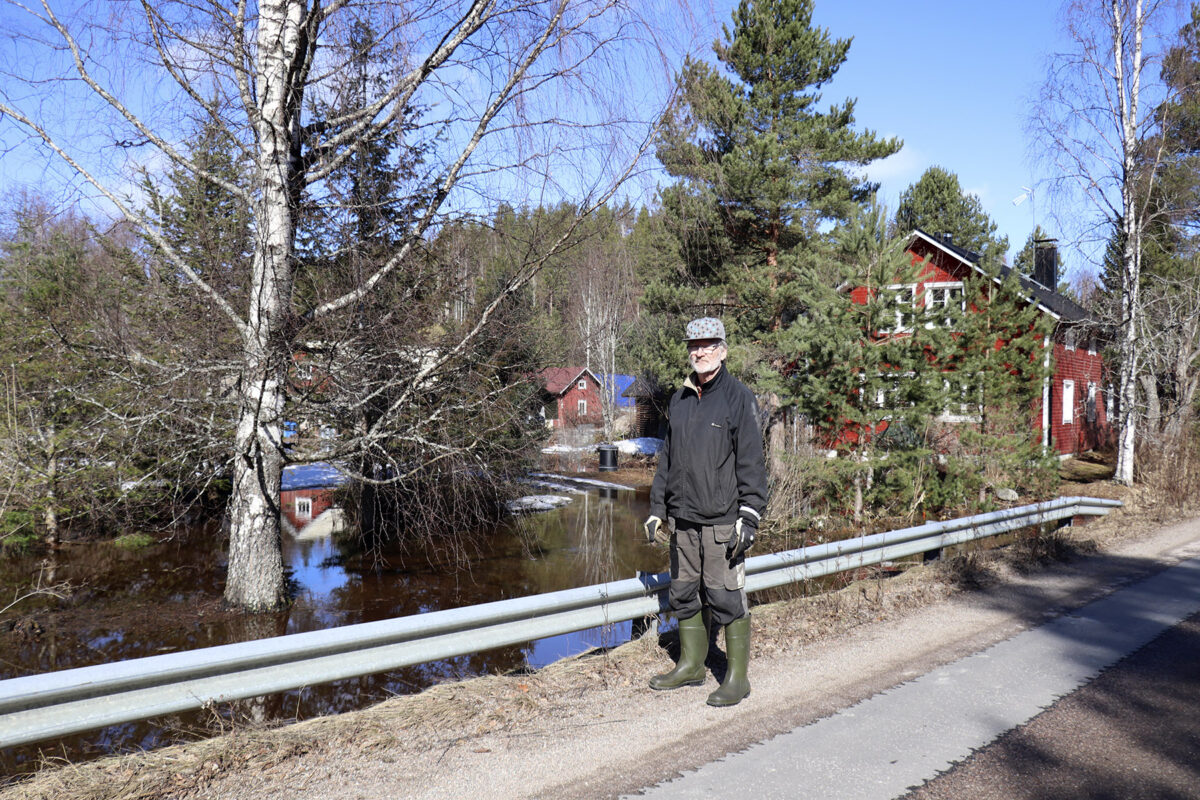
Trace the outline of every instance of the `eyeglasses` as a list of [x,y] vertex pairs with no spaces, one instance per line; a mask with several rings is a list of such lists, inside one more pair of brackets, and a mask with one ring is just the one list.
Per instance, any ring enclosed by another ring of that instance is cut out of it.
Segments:
[[689,342],[687,346],[689,353],[713,352],[722,346],[722,342],[718,341],[705,344],[706,343]]

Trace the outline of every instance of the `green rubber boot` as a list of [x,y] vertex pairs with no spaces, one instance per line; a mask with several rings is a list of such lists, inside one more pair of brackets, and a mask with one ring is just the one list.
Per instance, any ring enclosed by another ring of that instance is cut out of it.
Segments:
[[707,703],[712,706],[722,707],[735,705],[750,694],[751,689],[747,675],[750,646],[750,617],[747,616],[736,620],[725,627],[725,645],[727,657],[727,666],[723,683],[708,696]]
[[681,652],[679,661],[673,670],[650,678],[649,685],[654,690],[668,690],[688,686],[699,686],[705,682],[705,669],[704,664],[708,649],[708,633],[701,614],[698,613],[689,618],[679,620],[678,626]]

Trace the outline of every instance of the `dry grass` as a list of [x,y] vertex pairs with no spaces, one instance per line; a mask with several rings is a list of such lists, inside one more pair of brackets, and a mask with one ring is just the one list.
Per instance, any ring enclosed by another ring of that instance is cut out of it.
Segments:
[[[548,719],[564,716],[585,694],[639,688],[644,677],[669,662],[664,652],[670,637],[651,634],[611,650],[588,652],[531,673],[490,676],[436,686],[416,695],[396,697],[369,709],[273,728],[238,728],[223,736],[137,755],[114,757],[79,765],[48,762],[45,770],[0,792],[3,800],[150,800],[204,797],[208,782],[232,770],[267,773],[296,759],[335,762],[347,749],[393,758],[398,754],[442,751],[494,732],[519,732]],[[754,655],[795,653],[815,641],[840,636],[861,625],[893,619],[959,592],[993,584],[1005,568],[1029,569],[1130,538],[1197,511],[1194,507],[1180,508],[1156,498],[1149,490],[1090,483],[1062,492],[1122,498],[1127,507],[1083,527],[1019,542],[1015,546],[994,550],[968,550],[929,565],[917,565],[893,578],[859,580],[837,591],[788,599],[755,606]]]
[[1060,463],[1058,473],[1061,480],[1071,482],[1088,482],[1103,481],[1111,479],[1115,471],[1114,458],[1110,455],[1095,453],[1085,453],[1076,457],[1070,458]]

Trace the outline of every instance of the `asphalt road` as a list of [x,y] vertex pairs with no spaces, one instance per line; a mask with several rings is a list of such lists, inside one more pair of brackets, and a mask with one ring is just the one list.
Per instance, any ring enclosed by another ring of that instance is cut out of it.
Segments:
[[963,798],[1015,800],[1053,798],[1060,800],[1175,800],[1200,797],[1200,615],[1193,615],[1023,726],[1018,727],[941,776],[905,796],[904,800],[959,800]]
[[781,735],[638,794],[650,798],[753,797],[888,800],[895,798],[1157,798],[1200,798],[1200,558],[1191,558],[1075,611],[877,695],[829,717]]

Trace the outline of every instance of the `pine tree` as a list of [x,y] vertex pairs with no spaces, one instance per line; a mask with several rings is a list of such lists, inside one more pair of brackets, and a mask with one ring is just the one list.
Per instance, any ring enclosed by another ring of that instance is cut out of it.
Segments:
[[964,312],[954,326],[953,345],[942,351],[939,362],[950,390],[946,410],[955,423],[946,432],[958,443],[945,447],[950,453],[946,479],[964,499],[986,506],[989,489],[1009,488],[1034,499],[1043,499],[1056,481],[1056,461],[1034,434],[1035,409],[1051,367],[1045,346],[1052,322],[1036,308],[1014,272],[985,267],[986,274],[972,276],[964,282]]
[[867,509],[913,516],[937,495],[927,487],[933,476],[928,438],[929,424],[943,405],[944,383],[930,356],[946,337],[941,326],[927,324],[911,287],[919,281],[920,264],[914,265],[904,249],[905,239],[889,237],[887,212],[874,203],[835,231],[838,261],[844,279],[840,288],[815,280],[807,287],[812,298],[808,312],[793,322],[780,338],[782,347],[797,357],[791,364],[764,380],[786,405],[795,407],[811,422],[819,447],[837,451],[840,457],[832,463],[828,490],[836,502],[843,503],[860,519]]
[[[129,311],[130,298],[145,295],[145,276],[134,262],[121,230],[99,233],[90,221],[76,212],[54,208],[40,197],[22,196],[11,215],[11,226],[0,241],[0,374],[3,378],[7,412],[0,421],[0,465],[8,481],[5,501],[0,504],[0,538],[35,532],[52,545],[68,532],[102,533],[142,500],[141,494],[121,487],[163,467],[151,451],[170,440],[170,426],[152,398],[140,396],[128,386],[128,375],[107,346],[114,329],[124,334],[143,320]],[[160,494],[183,489],[181,484],[172,484]],[[187,473],[196,473],[196,462],[190,462]]]
[[679,101],[668,113],[657,153],[663,167],[680,181],[662,192],[662,207],[678,240],[693,294],[690,304],[680,295],[666,300],[667,306],[690,306],[684,315],[731,310],[740,330],[753,334],[778,330],[801,303],[799,273],[814,266],[807,256],[820,243],[822,224],[846,219],[873,188],[847,171],[848,164],[863,165],[896,152],[901,144],[895,139],[879,140],[872,131],[854,132],[854,100],[820,111],[821,87],[832,79],[848,54],[850,39],[832,39],[826,30],[812,27],[812,0],[741,0],[714,50],[721,69],[689,58],[678,77]]
[[896,226],[903,235],[919,228],[930,234],[951,236],[954,245],[976,253],[980,256],[981,261],[1000,263],[1008,248],[1007,237],[996,237],[997,226],[984,211],[978,197],[964,192],[956,174],[937,165],[926,170],[919,180],[907,188],[900,198],[895,217]]

